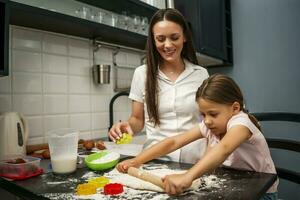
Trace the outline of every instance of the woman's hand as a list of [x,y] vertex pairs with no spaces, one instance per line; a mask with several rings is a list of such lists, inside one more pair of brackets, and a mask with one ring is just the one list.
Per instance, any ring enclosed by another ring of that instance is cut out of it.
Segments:
[[188,188],[192,185],[193,179],[186,175],[188,174],[184,173],[185,174],[176,174],[168,175],[163,178],[164,189],[167,194],[172,195],[178,195],[185,191],[184,190]]
[[127,172],[128,168],[131,167],[136,167],[138,168],[141,164],[137,162],[138,161],[134,158],[132,159],[125,160],[121,162],[117,165],[118,172],[119,171],[123,173]]
[[128,122],[119,122],[115,124],[114,124],[110,130],[109,131],[108,135],[110,139],[114,142],[117,142],[115,141],[121,138],[123,133],[127,133],[133,135],[133,131],[132,131],[131,127]]

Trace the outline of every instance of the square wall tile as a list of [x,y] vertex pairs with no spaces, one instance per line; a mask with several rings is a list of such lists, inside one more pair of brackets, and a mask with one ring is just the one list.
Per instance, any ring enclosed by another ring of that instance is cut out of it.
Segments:
[[11,91],[11,75],[8,76],[0,77],[0,94],[6,93],[10,93]]
[[70,95],[69,98],[69,112],[72,113],[78,113],[89,112],[91,111],[90,100],[90,96],[88,95]]
[[68,66],[68,61],[67,57],[63,56],[47,54],[43,54],[43,71],[45,72],[52,73],[63,74],[67,74]]
[[12,110],[12,98],[10,94],[0,94],[0,112],[8,112]]
[[56,54],[67,55],[68,51],[68,39],[67,37],[57,36],[59,35],[47,34],[45,32],[43,40],[43,52],[52,53]]
[[30,138],[37,137],[44,137],[43,124],[42,116],[27,116],[26,118],[28,122],[29,128],[29,136]]
[[108,133],[107,129],[100,129],[102,130],[98,130],[92,131],[91,136],[92,139],[101,139],[99,138],[104,139],[108,139]]
[[41,74],[31,73],[16,72],[14,73],[13,74],[13,92],[16,93],[41,93],[42,91],[42,83]]
[[67,95],[45,95],[44,98],[44,113],[51,114],[59,114],[66,113],[68,110],[68,100]]
[[81,131],[89,131],[91,128],[91,114],[89,113],[87,114],[74,114],[70,115],[70,127]]
[[89,58],[89,53],[90,45],[89,40],[81,40],[77,39],[69,38],[68,44],[69,48],[69,54],[70,56],[74,56],[84,58]]
[[46,143],[45,138],[46,137],[29,137],[27,143],[27,145],[32,145]]
[[41,53],[25,51],[21,50],[12,50],[12,67],[13,71],[26,72],[41,72],[42,66],[42,57]]
[[120,51],[116,56],[116,62],[118,66],[123,66],[121,65],[126,66],[127,64],[127,56],[126,52],[122,52]]
[[91,65],[89,60],[88,59],[84,59],[80,58],[69,57],[69,74],[72,75],[90,76]]
[[129,53],[125,54],[127,55],[127,59],[126,59],[127,61],[127,65],[135,67],[142,65],[141,62],[142,55],[141,54],[133,53]]
[[69,124],[69,119],[68,115],[46,115],[44,118],[44,129],[46,137],[48,132],[52,130],[63,128],[66,128],[70,127]]
[[12,46],[13,48],[30,50],[37,51],[41,51],[42,41],[42,33],[34,30],[18,28],[14,27],[12,30]]
[[108,131],[109,123],[109,114],[108,112],[104,112],[102,113],[93,113],[92,116],[92,130],[107,129]]
[[129,96],[121,96],[115,100],[114,105],[114,111],[124,112],[124,111],[128,112],[129,111],[128,108],[131,107],[132,103],[132,100],[127,97]]
[[94,94],[101,94],[112,95],[113,93],[113,81],[115,80],[111,79],[110,82],[110,84],[94,84],[92,80],[91,81],[91,93]]
[[72,94],[89,94],[90,92],[90,79],[89,77],[75,76],[70,76],[69,81],[69,92]]
[[85,132],[81,131],[79,133],[79,139],[89,140],[92,139],[91,134],[91,132],[87,131],[89,132]]
[[43,109],[42,105],[43,105],[42,99],[42,95],[13,95],[13,111],[19,112],[25,115],[40,115],[43,113]]
[[44,93],[49,94],[58,93],[60,94],[69,92],[68,91],[68,80],[67,76],[63,75],[48,74],[44,74]]
[[95,64],[111,63],[113,62],[113,57],[112,53],[113,53],[111,49],[106,48],[102,48],[102,46],[95,54],[95,58],[96,62]]
[[111,96],[109,95],[93,95],[92,97],[91,95],[92,101],[92,111],[95,112],[109,112],[109,105],[111,98]]

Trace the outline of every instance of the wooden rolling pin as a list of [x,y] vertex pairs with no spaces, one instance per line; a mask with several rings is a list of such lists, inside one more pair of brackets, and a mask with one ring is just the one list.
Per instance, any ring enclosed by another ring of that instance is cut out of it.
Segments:
[[136,168],[134,167],[129,167],[128,172],[126,172],[130,175],[143,180],[151,183],[163,189],[163,183],[161,179],[161,177],[155,175],[144,171]]

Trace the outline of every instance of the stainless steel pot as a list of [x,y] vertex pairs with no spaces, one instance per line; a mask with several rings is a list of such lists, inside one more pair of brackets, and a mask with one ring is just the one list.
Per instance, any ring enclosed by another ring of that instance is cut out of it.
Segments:
[[110,65],[94,65],[92,70],[93,72],[93,79],[95,84],[109,84],[110,82]]

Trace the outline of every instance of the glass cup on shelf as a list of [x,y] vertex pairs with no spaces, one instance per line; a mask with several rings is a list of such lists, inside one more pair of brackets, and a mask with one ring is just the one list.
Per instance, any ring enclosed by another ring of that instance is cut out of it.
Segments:
[[130,21],[129,25],[130,24],[128,28],[129,31],[137,33],[139,32],[139,30],[141,23],[141,18],[139,16],[135,15],[134,14],[131,18],[130,16]]
[[111,26],[116,27],[117,27],[118,21],[118,15],[114,13],[112,13],[111,16]]
[[75,11],[76,16],[77,16],[83,19],[87,19],[90,20],[91,18],[91,9],[86,7],[83,7]]
[[103,23],[104,13],[103,11],[98,11],[95,15],[95,21],[99,23]]
[[142,17],[141,20],[140,33],[144,35],[147,35],[148,33],[148,25],[149,27],[148,18],[146,17]]
[[118,23],[117,23],[119,28],[126,30],[128,30],[129,26],[129,21],[130,19],[126,11],[123,11],[121,15],[119,17]]

